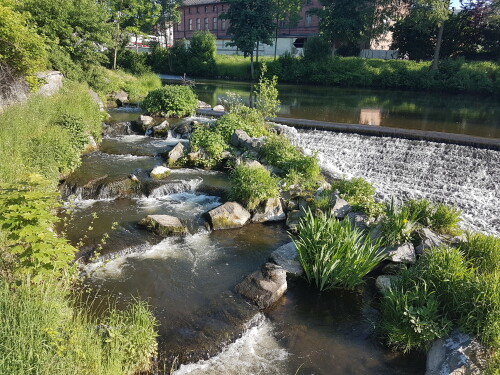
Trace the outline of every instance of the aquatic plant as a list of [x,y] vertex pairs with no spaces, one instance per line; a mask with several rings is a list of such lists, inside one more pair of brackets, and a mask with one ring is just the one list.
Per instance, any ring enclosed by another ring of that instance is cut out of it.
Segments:
[[328,215],[315,216],[309,208],[298,225],[298,236],[292,239],[296,246],[299,256],[299,260],[304,270],[308,281],[315,284],[320,291],[336,287],[352,289],[364,282],[362,278],[384,259],[384,255],[380,252],[378,244],[372,242],[357,229],[352,227],[347,220],[340,222],[335,218]]

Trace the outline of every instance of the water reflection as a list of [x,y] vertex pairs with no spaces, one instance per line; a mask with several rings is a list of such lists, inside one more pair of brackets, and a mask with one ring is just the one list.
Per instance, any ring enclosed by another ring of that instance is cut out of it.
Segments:
[[[500,103],[497,98],[492,97],[421,92],[357,89],[290,85],[279,85],[281,105],[280,117],[300,118],[354,124],[365,123],[390,127],[427,130],[464,134],[495,138],[500,138]],[[250,102],[251,85],[247,83],[220,81],[207,81],[198,83],[195,89],[200,99],[212,105],[221,103],[229,90],[241,95],[246,103]]]

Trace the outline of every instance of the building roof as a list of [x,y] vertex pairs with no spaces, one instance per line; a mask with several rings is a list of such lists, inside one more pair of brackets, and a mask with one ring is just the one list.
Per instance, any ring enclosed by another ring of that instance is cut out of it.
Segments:
[[184,0],[183,4],[181,5],[185,6],[202,5],[217,3],[222,2],[219,0]]

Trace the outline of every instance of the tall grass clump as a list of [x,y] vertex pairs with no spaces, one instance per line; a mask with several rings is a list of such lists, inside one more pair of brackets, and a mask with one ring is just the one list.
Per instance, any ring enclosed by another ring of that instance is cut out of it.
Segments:
[[375,201],[374,197],[375,193],[375,188],[367,181],[362,178],[353,178],[349,180],[342,179],[332,182],[331,187],[331,191],[338,190],[340,197],[347,201],[352,207],[353,211],[360,211],[365,213],[371,217],[378,217],[383,211],[384,205]]
[[467,239],[461,245],[461,249],[466,259],[470,262],[471,266],[477,269],[481,273],[491,273],[500,272],[500,238],[490,235],[486,235],[479,233],[471,234],[473,233],[467,233]]
[[381,222],[381,239],[383,246],[392,246],[410,241],[414,232],[417,228],[415,220],[415,214],[409,210],[408,206],[404,205],[398,206],[392,200],[390,203],[386,205],[385,213]]
[[380,252],[378,244],[374,244],[357,229],[352,227],[347,220],[341,222],[332,217],[323,215],[316,217],[310,209],[300,221],[298,229],[299,233],[298,237],[293,239],[298,251],[300,263],[304,269],[307,280],[317,286],[320,291],[337,287],[351,289],[363,283],[363,277],[375,267],[384,259],[384,255]]
[[70,172],[80,164],[80,154],[86,138],[93,136],[95,140],[99,141],[101,137],[102,116],[97,105],[88,94],[88,85],[66,82],[60,92],[51,97],[34,96],[25,103],[11,106],[0,116],[0,161],[0,181],[11,182],[21,179],[32,173],[38,173],[56,185],[61,174],[65,174]]
[[200,153],[200,157],[193,161],[192,163],[196,166],[209,169],[217,166],[222,160],[224,151],[228,149],[229,145],[225,141],[223,136],[208,125],[197,125],[195,128],[190,137],[191,151]]
[[235,130],[243,130],[251,137],[259,137],[269,135],[268,126],[259,113],[254,109],[242,106],[235,111],[224,115],[215,123],[215,130],[220,133],[226,142],[229,143],[231,137]]
[[0,279],[0,342],[0,374],[101,374],[105,375],[128,374],[149,370],[152,357],[156,352],[155,320],[144,303],[137,303],[122,311],[112,308],[108,309],[106,316],[100,319],[93,318],[71,305],[67,296],[69,287],[63,283],[48,279],[42,284],[37,285],[24,282],[16,286],[9,285]]
[[255,209],[263,201],[270,198],[275,198],[279,196],[277,180],[271,176],[269,171],[262,167],[255,167],[243,164],[235,167],[230,176],[231,190],[231,195],[233,199],[241,203],[251,210]]

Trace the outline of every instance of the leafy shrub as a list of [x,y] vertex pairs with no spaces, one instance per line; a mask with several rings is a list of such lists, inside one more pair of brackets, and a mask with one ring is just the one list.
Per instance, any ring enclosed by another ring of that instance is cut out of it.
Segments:
[[292,159],[298,156],[299,152],[290,142],[286,137],[275,135],[271,135],[263,146],[262,150],[262,154],[268,164],[279,167],[287,161]]
[[500,238],[490,235],[486,235],[478,233],[474,234],[468,233],[466,241],[462,243],[460,247],[463,252],[465,257],[478,272],[483,273],[492,273],[500,271]]
[[254,109],[246,107],[240,107],[237,111],[223,115],[217,122],[215,126],[216,127],[216,131],[220,133],[226,142],[229,142],[234,131],[238,129],[245,131],[250,137],[260,137],[268,134],[267,126]]
[[254,167],[242,164],[238,166],[232,171],[230,180],[231,184],[231,195],[233,199],[241,203],[251,210],[255,209],[261,202],[269,198],[274,198],[279,196],[279,193],[276,181],[264,167]]
[[317,36],[317,37],[309,37],[304,45],[304,59],[311,61],[319,61],[327,59],[331,54],[332,50],[331,43],[321,37]]
[[216,36],[209,31],[196,31],[191,38],[188,50],[188,57],[186,62],[187,72],[199,76],[207,76],[214,75],[216,72],[215,58],[216,50]]
[[73,148],[78,152],[82,151],[86,145],[89,141],[84,121],[80,118],[74,115],[68,114],[64,114],[56,121],[56,125],[60,126],[68,132],[70,136],[70,143]]
[[[402,274],[399,280],[394,282],[390,289],[385,293],[381,303],[381,321],[377,328],[386,338],[387,342],[392,348],[406,352],[413,350],[427,350],[432,344],[435,339],[445,336],[451,328],[451,322],[441,314],[439,304],[435,294],[427,283],[413,280],[411,276]],[[402,271],[408,274],[409,271]]]
[[396,206],[392,200],[391,203],[386,205],[385,214],[381,222],[381,230],[382,244],[385,246],[392,246],[403,243],[408,242],[412,239],[412,235],[416,229],[414,213],[410,212],[409,208],[406,205]]
[[146,97],[142,103],[142,108],[150,113],[157,114],[163,112],[169,116],[180,117],[194,114],[198,104],[196,96],[190,87],[177,85],[173,85],[171,86],[165,86],[151,91]]
[[223,152],[229,147],[220,133],[213,130],[208,126],[204,125],[199,125],[194,130],[190,138],[191,145],[191,149],[193,152],[202,151],[208,155],[209,159],[202,158],[195,161],[196,166],[207,168],[213,168],[221,161]]
[[17,274],[30,275],[31,280],[38,281],[45,275],[61,275],[68,267],[69,263],[73,260],[76,249],[69,244],[65,239],[58,236],[52,231],[54,224],[59,220],[51,213],[58,205],[57,200],[57,194],[44,192],[48,185],[41,178],[33,177],[30,181],[13,184],[0,184],[0,203],[2,210],[0,214],[0,231],[4,232],[4,238],[0,241],[2,274],[14,276]]
[[131,50],[127,49],[121,49],[117,56],[117,66],[133,74],[140,75],[144,74],[150,71],[150,69],[147,64],[147,54],[141,53],[137,53]]
[[299,233],[297,238],[293,240],[297,248],[300,262],[310,283],[314,282],[319,290],[323,290],[338,287],[352,289],[363,282],[363,277],[382,261],[385,256],[378,251],[378,244],[374,244],[357,229],[352,227],[347,220],[340,222],[335,218],[323,215],[315,216],[309,209],[300,221],[298,229]]
[[361,178],[354,178],[350,180],[341,179],[333,182],[331,188],[332,191],[338,190],[340,197],[347,201],[352,207],[353,211],[361,211],[373,217],[379,216],[382,212],[384,207],[382,203],[378,203],[374,201],[375,188],[367,181]]
[[277,83],[278,79],[277,76],[273,76],[270,79],[266,77],[267,67],[265,63],[261,66],[261,75],[259,81],[255,86],[256,104],[255,108],[258,110],[263,118],[274,118],[279,111],[280,107],[280,102],[278,98],[279,93],[277,87]]

